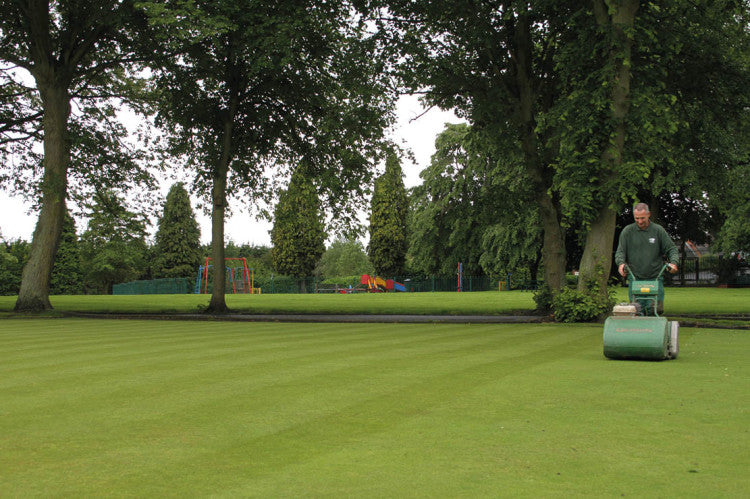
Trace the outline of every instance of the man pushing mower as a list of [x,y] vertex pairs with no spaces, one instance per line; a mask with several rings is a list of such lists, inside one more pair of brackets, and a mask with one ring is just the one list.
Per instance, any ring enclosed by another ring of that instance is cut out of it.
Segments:
[[[626,265],[637,279],[646,280],[657,279],[662,282],[660,275],[663,265],[663,256],[667,257],[669,273],[676,273],[678,269],[679,253],[676,247],[662,226],[650,221],[650,210],[648,205],[644,203],[638,203],[632,208],[635,222],[625,227],[620,236],[615,256],[615,262],[622,277],[626,277]],[[663,313],[663,284],[662,284],[657,307],[658,313]]]
[[[605,357],[615,359],[631,359],[654,360],[672,359],[677,357],[679,324],[658,316],[663,310],[664,290],[662,274],[665,270],[676,273],[679,255],[675,245],[661,226],[650,221],[650,209],[644,202],[634,206],[635,223],[628,225],[621,233],[614,259],[623,278],[628,270],[630,274],[629,285],[629,303],[617,304],[613,310],[613,315],[605,320],[603,340]],[[663,256],[667,257],[668,263],[663,263]]]

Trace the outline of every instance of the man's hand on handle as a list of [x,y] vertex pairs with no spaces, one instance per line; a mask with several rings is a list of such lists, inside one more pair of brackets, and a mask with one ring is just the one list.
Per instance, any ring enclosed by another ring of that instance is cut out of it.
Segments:
[[[674,274],[678,271],[678,267],[676,264],[672,263],[668,263],[667,265],[667,269],[670,273]],[[619,265],[618,270],[619,274],[623,277],[626,277],[626,265],[627,264],[623,263]]]

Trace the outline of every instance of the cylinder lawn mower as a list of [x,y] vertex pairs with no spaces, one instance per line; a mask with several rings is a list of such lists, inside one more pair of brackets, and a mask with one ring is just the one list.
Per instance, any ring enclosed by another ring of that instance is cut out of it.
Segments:
[[677,358],[678,352],[679,322],[670,321],[658,315],[658,297],[663,294],[663,284],[659,279],[668,265],[664,265],[655,280],[645,280],[636,278],[628,267],[630,276],[628,294],[630,302],[615,305],[612,315],[605,320],[603,335],[603,353],[607,358],[614,359],[662,360]]

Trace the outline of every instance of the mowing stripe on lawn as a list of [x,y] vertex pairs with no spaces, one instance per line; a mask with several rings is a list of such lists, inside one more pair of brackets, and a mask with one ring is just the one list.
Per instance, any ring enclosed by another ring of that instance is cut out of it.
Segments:
[[750,336],[743,332],[694,329],[683,332],[680,359],[668,362],[607,361],[601,354],[601,325],[498,325],[268,324],[60,319],[62,320],[0,320],[0,496],[36,495],[297,496],[475,496],[622,495],[738,496],[747,490],[748,369],[743,353],[750,345]]

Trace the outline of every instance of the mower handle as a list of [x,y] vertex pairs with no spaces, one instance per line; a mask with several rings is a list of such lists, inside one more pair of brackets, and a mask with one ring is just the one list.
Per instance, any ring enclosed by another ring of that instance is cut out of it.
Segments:
[[[667,268],[669,268],[670,263],[665,263],[654,280],[658,280],[662,275]],[[639,279],[635,276],[627,263],[625,263],[625,265],[632,280],[637,280]]]

